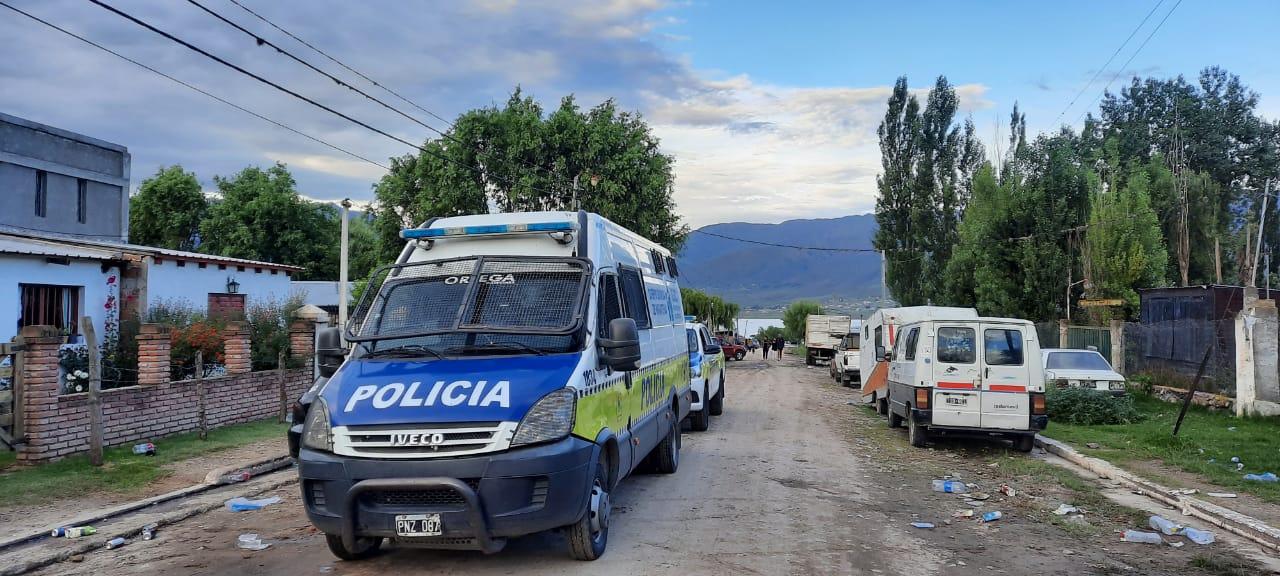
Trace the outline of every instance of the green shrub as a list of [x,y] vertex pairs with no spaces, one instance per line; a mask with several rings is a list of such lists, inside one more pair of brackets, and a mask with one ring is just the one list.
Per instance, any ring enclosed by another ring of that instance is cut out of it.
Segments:
[[1135,406],[1134,399],[1131,395],[1115,396],[1103,391],[1077,388],[1050,388],[1046,394],[1047,410],[1051,421],[1083,425],[1116,424],[1127,424],[1137,422],[1144,418]]
[[288,327],[298,309],[304,304],[302,296],[295,294],[283,301],[278,301],[269,299],[252,302],[247,309],[246,318],[250,328],[252,369],[256,371],[274,369],[278,367],[280,353],[284,352],[288,355],[286,359],[287,367],[295,367],[299,362],[290,355],[290,341]]

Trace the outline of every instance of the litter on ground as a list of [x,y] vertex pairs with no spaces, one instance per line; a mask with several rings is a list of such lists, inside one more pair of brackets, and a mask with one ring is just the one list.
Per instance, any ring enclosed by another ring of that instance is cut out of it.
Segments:
[[1058,506],[1053,512],[1056,515],[1060,516],[1070,514],[1080,513],[1083,511],[1075,506],[1063,503]]
[[252,500],[242,497],[233,498],[225,502],[226,508],[233,512],[249,511],[258,510],[267,506],[280,502],[281,498],[277,496],[263,499]]

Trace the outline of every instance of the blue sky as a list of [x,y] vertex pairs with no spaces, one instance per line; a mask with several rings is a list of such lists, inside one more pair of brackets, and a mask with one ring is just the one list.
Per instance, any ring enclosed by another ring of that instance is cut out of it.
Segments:
[[[504,101],[517,83],[549,107],[572,92],[585,107],[610,97],[645,115],[666,152],[675,155],[677,209],[692,226],[729,221],[769,222],[870,212],[880,160],[875,133],[893,80],[905,73],[914,89],[924,90],[942,73],[958,88],[962,115],[971,115],[989,148],[1015,101],[1026,111],[1031,132],[1056,129],[1059,114],[1158,0],[1102,2],[924,2],[636,0],[565,1],[553,0],[415,0],[354,3],[331,0],[240,0],[246,5],[444,117]],[[369,201],[381,170],[256,120],[0,8],[0,54],[19,56],[0,58],[0,110],[126,145],[132,153],[134,186],[162,165],[182,164],[213,190],[213,176],[231,174],[245,166],[287,162],[305,195],[316,199]],[[1280,118],[1280,36],[1268,29],[1280,21],[1280,2],[1184,0],[1127,68],[1121,66],[1178,0],[1166,0],[1061,121],[1072,124],[1116,74],[1115,91],[1133,75],[1194,76],[1206,65],[1222,65],[1263,95],[1259,108],[1270,119]],[[359,129],[247,80],[82,0],[9,0],[23,9],[280,121],[376,160],[409,152],[405,146]],[[433,134],[336,87],[332,83],[265,49],[182,1],[110,0],[115,5],[239,64],[413,142]],[[333,67],[225,0],[200,0],[212,9],[322,65]]]

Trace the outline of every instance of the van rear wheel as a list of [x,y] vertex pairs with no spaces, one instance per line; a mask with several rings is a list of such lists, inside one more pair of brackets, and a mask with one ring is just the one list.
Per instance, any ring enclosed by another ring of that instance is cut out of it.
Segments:
[[902,426],[903,422],[903,418],[895,413],[891,402],[886,401],[886,409],[888,425],[891,428],[898,428]]
[[655,472],[663,474],[671,474],[676,472],[679,465],[681,438],[681,427],[674,421],[675,417],[673,413],[667,436],[654,449],[652,454]]
[[908,429],[908,436],[910,444],[914,447],[925,447],[927,442],[928,436],[927,429],[923,426],[917,423],[915,418],[909,418],[907,423]]
[[1031,452],[1034,447],[1034,436],[1030,435],[1025,435],[1017,438],[1014,443],[1016,449],[1021,452],[1027,453]]

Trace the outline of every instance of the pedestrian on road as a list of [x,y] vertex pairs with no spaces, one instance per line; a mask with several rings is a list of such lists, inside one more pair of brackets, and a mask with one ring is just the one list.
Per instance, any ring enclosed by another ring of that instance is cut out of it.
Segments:
[[761,338],[760,342],[760,346],[762,351],[763,359],[767,360],[769,355],[771,344],[771,340]]
[[779,360],[781,360],[784,346],[785,342],[783,338],[779,338],[774,341],[774,347],[777,352],[777,356]]

